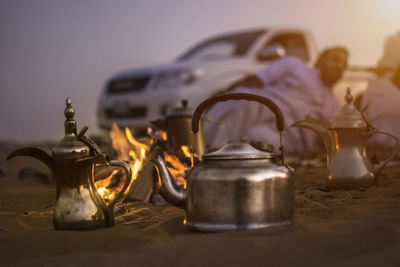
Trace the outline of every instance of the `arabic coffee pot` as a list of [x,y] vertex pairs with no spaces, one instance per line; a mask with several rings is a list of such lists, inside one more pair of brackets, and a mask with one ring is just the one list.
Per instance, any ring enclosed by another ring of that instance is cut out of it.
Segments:
[[[333,189],[364,189],[378,184],[378,179],[382,169],[398,154],[400,147],[400,142],[397,137],[387,132],[381,131],[370,124],[364,114],[359,112],[352,102],[353,98],[349,87],[345,96],[346,102],[338,113],[330,119],[328,124],[308,116],[304,120],[296,122],[291,126],[301,127],[313,130],[322,140],[326,150],[327,168],[325,178],[327,187]],[[373,134],[382,134],[390,136],[397,142],[392,154],[376,170],[367,155],[367,141]]]
[[[191,129],[193,111],[193,108],[189,107],[187,100],[181,100],[181,106],[173,108],[164,118],[153,121],[151,123],[158,128],[162,130],[166,131],[167,137],[166,143],[168,152],[174,155],[178,155],[182,154],[182,146],[189,148],[193,148],[197,153],[197,157],[200,158],[204,154],[205,150],[205,143],[202,135],[198,134],[192,134]],[[202,128],[202,120],[200,120],[199,128]]]
[[[54,174],[56,185],[56,203],[53,215],[53,225],[56,230],[86,230],[113,226],[114,222],[113,207],[116,203],[124,197],[132,179],[131,169],[126,162],[115,160],[108,160],[105,154],[101,153],[99,147],[90,139],[84,135],[88,128],[84,127],[77,135],[77,126],[74,117],[74,110],[71,104],[70,98],[66,99],[66,107],[64,112],[66,119],[64,124],[65,128],[65,135],[61,141],[51,150],[34,147],[27,147],[19,149],[13,152],[8,156],[7,160],[19,156],[28,156],[36,158],[40,160],[50,168]],[[124,185],[120,191],[107,203],[98,192],[94,184],[94,166],[107,165],[121,168],[125,172],[126,178]]]

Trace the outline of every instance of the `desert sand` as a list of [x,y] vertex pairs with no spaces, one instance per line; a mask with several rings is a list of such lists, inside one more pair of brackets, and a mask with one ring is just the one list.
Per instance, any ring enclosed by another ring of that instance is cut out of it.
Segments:
[[[324,188],[323,174],[324,165],[295,165],[295,216],[293,225],[288,227],[246,231],[207,233],[193,232],[183,227],[184,211],[171,205],[160,206],[141,202],[128,202],[117,205],[114,210],[115,218],[115,227],[89,231],[54,231],[52,224],[52,213],[55,201],[55,186],[51,179],[50,171],[39,161],[25,157],[9,161],[5,160],[8,153],[17,147],[13,144],[5,142],[0,147],[0,231],[0,264],[16,266],[216,266],[400,266],[400,163],[395,163],[385,169],[380,180],[380,185],[363,191],[330,191]],[[30,167],[46,175],[40,176],[27,174],[21,180],[19,172],[24,167]]]

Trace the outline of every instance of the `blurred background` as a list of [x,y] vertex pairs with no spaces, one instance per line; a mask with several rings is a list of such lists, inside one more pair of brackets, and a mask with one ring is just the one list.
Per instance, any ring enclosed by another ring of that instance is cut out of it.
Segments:
[[89,134],[100,133],[96,120],[96,103],[107,78],[119,71],[171,61],[189,47],[206,37],[227,31],[271,25],[294,26],[307,29],[314,34],[319,49],[336,44],[346,45],[351,53],[350,65],[375,65],[382,55],[385,38],[398,32],[400,28],[400,0],[298,0],[262,0],[209,0],[197,1],[173,0],[165,1],[143,0],[73,0],[69,1],[55,0],[1,0],[0,5],[0,87],[0,140],[23,142],[50,140],[59,140],[63,135],[65,97],[70,97],[74,106],[79,129],[85,125],[89,126]]

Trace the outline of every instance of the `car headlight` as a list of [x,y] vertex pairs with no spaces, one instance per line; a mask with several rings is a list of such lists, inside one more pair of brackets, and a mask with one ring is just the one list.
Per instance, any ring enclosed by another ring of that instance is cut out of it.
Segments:
[[200,68],[199,68],[191,70],[192,69],[184,69],[173,71],[159,73],[155,86],[155,88],[172,88],[177,87],[183,85],[188,85],[193,83],[205,74],[205,73],[204,69]]

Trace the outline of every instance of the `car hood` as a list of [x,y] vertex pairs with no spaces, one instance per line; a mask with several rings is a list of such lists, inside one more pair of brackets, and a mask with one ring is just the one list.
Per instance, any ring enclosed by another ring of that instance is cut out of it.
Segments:
[[232,69],[233,66],[237,66],[238,68],[243,67],[249,64],[249,59],[244,57],[239,58],[216,59],[214,60],[178,61],[157,65],[141,68],[137,68],[129,70],[122,71],[113,76],[113,79],[123,78],[127,77],[149,75],[151,76],[160,73],[171,72],[178,71],[184,69],[195,69],[202,68],[206,70],[210,69],[210,70],[214,71],[218,69],[225,70]]

